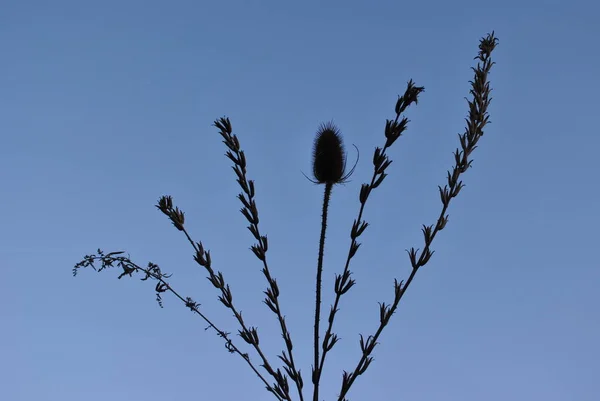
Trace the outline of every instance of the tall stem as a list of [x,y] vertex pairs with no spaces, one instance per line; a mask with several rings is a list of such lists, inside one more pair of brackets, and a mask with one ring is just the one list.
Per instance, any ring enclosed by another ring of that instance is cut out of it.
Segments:
[[319,381],[320,377],[319,350],[319,328],[320,320],[321,298],[322,277],[325,236],[327,224],[327,216],[330,197],[333,184],[331,183],[326,183],[323,202],[322,217],[321,231],[319,247],[318,261],[316,281],[315,321],[314,326],[314,362],[312,379],[314,386],[313,401],[319,401]]

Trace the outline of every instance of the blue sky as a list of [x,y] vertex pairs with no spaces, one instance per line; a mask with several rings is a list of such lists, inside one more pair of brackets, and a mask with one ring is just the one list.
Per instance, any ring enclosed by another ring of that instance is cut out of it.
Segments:
[[204,311],[226,330],[235,332],[238,327],[193,259],[192,247],[154,206],[159,197],[168,193],[186,213],[189,232],[211,250],[214,268],[223,272],[248,323],[259,327],[262,344],[273,362],[283,346],[273,314],[261,302],[266,283],[249,248],[252,242],[236,196],[239,191],[213,120],[227,114],[247,156],[249,178],[255,179],[261,228],[270,238],[269,263],[282,291],[281,302],[308,388],[312,352],[313,285],[316,266],[322,190],[301,176],[310,170],[311,147],[318,124],[332,119],[341,129],[352,161],[354,143],[362,156],[350,183],[333,189],[324,270],[324,308],[332,302],[333,274],[343,269],[351,224],[359,211],[358,189],[372,175],[372,149],[384,144],[383,127],[409,78],[426,88],[417,107],[409,108],[409,130],[390,150],[389,176],[368,201],[365,217],[370,224],[351,266],[357,285],[343,298],[335,329],[342,339],[329,355],[323,375],[321,399],[332,400],[339,391],[342,370],[353,369],[359,357],[358,333],[373,333],[378,321],[378,301],[392,301],[392,280],[409,276],[406,248],[422,247],[421,224],[432,224],[441,207],[436,186],[444,183],[467,111],[466,100],[479,38],[494,29],[501,43],[493,55],[491,122],[474,155],[474,167],[464,175],[465,188],[451,206],[448,226],[434,241],[435,256],[419,273],[375,351],[375,361],[347,395],[350,400],[473,401],[488,400],[598,401],[600,346],[598,238],[598,90],[598,6],[591,1],[405,2],[389,1],[274,2],[102,1],[3,1],[0,16],[0,181],[4,187],[0,212],[0,317],[0,386],[5,400],[274,400],[240,358],[227,353],[220,340],[174,298],[166,295],[163,310],[155,303],[152,283],[116,279],[118,272],[83,271],[76,279],[71,276],[72,265],[99,247],[107,251],[126,250],[140,265],[152,261],[173,274],[172,285],[201,303]]

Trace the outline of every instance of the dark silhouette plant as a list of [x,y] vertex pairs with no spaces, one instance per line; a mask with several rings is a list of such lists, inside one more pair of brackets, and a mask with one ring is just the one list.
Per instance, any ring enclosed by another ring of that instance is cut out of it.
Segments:
[[[234,301],[232,292],[222,272],[213,269],[210,251],[205,249],[202,242],[195,242],[186,229],[184,212],[174,205],[171,196],[162,196],[156,206],[187,239],[194,251],[194,260],[208,272],[208,279],[220,294],[217,299],[232,312],[239,324],[238,335],[253,349],[260,361],[261,371],[247,353],[241,351],[227,332],[217,327],[200,309],[200,305],[191,298],[181,296],[168,282],[170,275],[163,273],[158,265],[151,263],[143,267],[131,261],[122,251],[105,253],[99,249],[96,254],[88,255],[73,268],[73,276],[80,268],[90,267],[98,271],[111,267],[119,267],[123,271],[117,278],[142,274],[141,280],[154,279],[157,303],[162,307],[162,293],[170,292],[207,323],[225,342],[226,349],[241,356],[276,399],[292,401],[289,379],[293,382],[300,401],[304,401],[304,379],[294,360],[292,339],[279,301],[280,289],[270,270],[267,259],[268,245],[267,236],[260,233],[259,214],[255,199],[254,181],[247,178],[246,159],[228,118],[224,117],[213,122],[228,149],[225,155],[234,163],[232,167],[242,191],[237,197],[242,204],[241,212],[249,223],[248,228],[256,241],[250,248],[262,264],[262,272],[268,282],[264,302],[277,318],[286,348],[278,356],[282,363],[280,368],[274,368],[260,346],[258,329],[246,323]],[[386,152],[405,131],[409,121],[403,114],[411,104],[416,103],[424,88],[416,86],[410,79],[404,94],[396,101],[394,119],[385,121],[385,144],[375,149],[373,157],[373,174],[369,183],[362,184],[359,194],[360,209],[350,231],[350,246],[342,274],[335,274],[335,297],[328,316],[327,327],[321,341],[320,333],[321,311],[321,282],[328,207],[333,185],[343,182],[355,171],[346,172],[346,155],[340,130],[331,122],[319,126],[313,149],[313,183],[325,184],[316,278],[314,334],[314,360],[312,368],[313,401],[319,401],[319,385],[326,356],[340,339],[332,330],[342,297],[356,284],[349,269],[350,262],[360,247],[358,240],[369,225],[363,217],[367,201],[373,190],[379,187],[387,176],[386,172],[392,161]],[[460,149],[454,151],[454,166],[447,174],[447,185],[438,186],[442,207],[437,221],[431,225],[423,225],[424,246],[422,250],[411,248],[407,251],[412,269],[407,281],[394,280],[394,297],[391,303],[380,302],[379,324],[374,333],[365,337],[360,335],[361,357],[352,371],[343,371],[338,401],[347,401],[346,395],[357,378],[365,373],[373,360],[372,354],[380,335],[390,320],[419,269],[429,261],[434,252],[430,247],[436,235],[445,228],[448,221],[447,210],[452,199],[456,197],[464,186],[460,177],[472,166],[470,157],[483,133],[483,129],[489,122],[488,108],[491,101],[488,75],[492,66],[491,55],[498,42],[493,32],[480,40],[477,66],[473,68],[474,74],[468,101],[469,110],[464,134],[459,134]]]

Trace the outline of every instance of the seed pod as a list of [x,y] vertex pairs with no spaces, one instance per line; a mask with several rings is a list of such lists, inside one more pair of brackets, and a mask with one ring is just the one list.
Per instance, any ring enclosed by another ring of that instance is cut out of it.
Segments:
[[313,151],[313,174],[317,183],[324,184],[335,184],[344,181],[345,164],[346,156],[340,131],[331,121],[320,125],[315,139]]

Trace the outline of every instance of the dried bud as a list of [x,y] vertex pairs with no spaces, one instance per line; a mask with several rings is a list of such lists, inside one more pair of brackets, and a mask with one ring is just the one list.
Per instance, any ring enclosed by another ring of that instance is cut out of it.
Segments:
[[314,144],[313,153],[313,172],[316,182],[322,184],[334,184],[343,181],[345,170],[345,152],[340,131],[333,123],[330,122],[320,125]]

